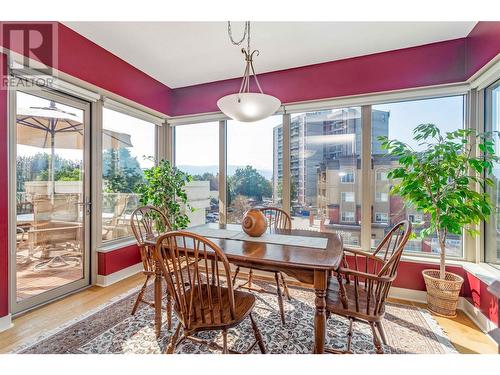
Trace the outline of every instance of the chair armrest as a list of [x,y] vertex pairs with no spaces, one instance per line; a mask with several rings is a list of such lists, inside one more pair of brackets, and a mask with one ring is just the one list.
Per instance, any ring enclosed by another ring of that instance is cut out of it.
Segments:
[[376,262],[383,262],[383,260],[372,253],[367,252],[357,249],[350,248],[348,247],[344,247],[344,251],[343,258],[344,264],[347,264],[346,258],[346,255],[351,255],[355,257],[363,257],[367,259],[370,259]]
[[351,276],[358,277],[370,280],[382,282],[392,282],[397,277],[395,276],[390,277],[386,276],[379,276],[372,274],[347,268],[341,267],[336,271],[340,274],[344,275],[347,277]]

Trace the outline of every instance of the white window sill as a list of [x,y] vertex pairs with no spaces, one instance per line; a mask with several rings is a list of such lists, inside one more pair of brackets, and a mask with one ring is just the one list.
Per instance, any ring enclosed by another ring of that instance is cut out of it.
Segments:
[[463,267],[466,271],[472,274],[480,280],[489,286],[496,280],[500,280],[500,270],[497,269],[486,263],[478,263],[464,262]]
[[133,238],[127,238],[122,241],[114,242],[113,242],[109,244],[105,244],[98,248],[97,247],[97,252],[100,253],[106,253],[118,250],[122,248],[128,247],[128,246],[136,244],[136,240]]

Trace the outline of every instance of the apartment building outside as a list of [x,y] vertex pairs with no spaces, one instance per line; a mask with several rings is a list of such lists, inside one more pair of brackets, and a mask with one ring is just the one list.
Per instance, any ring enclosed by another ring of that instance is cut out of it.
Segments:
[[[361,215],[361,113],[360,108],[342,109],[305,113],[292,116],[290,132],[290,168],[292,188],[292,217],[309,217],[311,223],[319,220],[318,230],[342,233],[345,244],[360,245]],[[375,247],[391,227],[399,221],[405,219],[412,221],[416,232],[420,232],[425,226],[426,216],[410,207],[405,207],[402,199],[389,193],[393,182],[386,175],[397,163],[397,159],[386,156],[381,146],[378,136],[388,136],[388,130],[390,113],[386,111],[372,110],[372,167],[370,171],[370,184],[374,186],[371,207],[371,246]],[[273,186],[276,197],[282,175],[282,153],[283,141],[282,124],[274,127],[274,165]],[[436,252],[438,248],[436,238],[431,238],[424,240],[415,239],[408,242],[407,251],[422,252]],[[451,254],[460,252],[460,236],[450,236],[448,243]]]

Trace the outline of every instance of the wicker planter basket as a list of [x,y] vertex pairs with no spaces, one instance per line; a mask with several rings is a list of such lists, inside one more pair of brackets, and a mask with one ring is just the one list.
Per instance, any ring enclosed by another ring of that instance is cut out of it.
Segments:
[[448,317],[455,317],[460,292],[464,279],[457,275],[450,272],[445,272],[445,280],[440,279],[439,274],[439,270],[433,269],[428,269],[422,271],[427,291],[427,300],[429,309],[436,314]]

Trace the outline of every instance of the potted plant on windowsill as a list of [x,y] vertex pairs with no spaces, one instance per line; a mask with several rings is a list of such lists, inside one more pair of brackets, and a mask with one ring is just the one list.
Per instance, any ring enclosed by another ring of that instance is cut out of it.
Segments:
[[188,174],[171,165],[169,161],[165,160],[160,160],[158,164],[144,171],[145,182],[138,185],[136,191],[140,196],[140,203],[143,205],[151,205],[161,210],[167,217],[173,230],[184,229],[189,225],[190,220],[185,210],[194,211],[189,205],[186,190],[186,184],[192,181],[192,177]]
[[463,280],[459,275],[446,271],[446,241],[449,234],[461,235],[463,230],[475,237],[478,233],[478,225],[489,218],[493,207],[489,197],[485,190],[486,185],[492,185],[493,181],[486,176],[491,174],[494,164],[500,160],[495,154],[494,139],[499,133],[478,133],[471,129],[460,129],[443,135],[435,124],[420,124],[413,132],[413,138],[419,145],[418,151],[401,141],[379,137],[383,149],[387,150],[389,155],[398,159],[399,165],[390,171],[388,177],[397,180],[390,193],[403,197],[407,204],[424,213],[429,219],[426,227],[418,234],[421,239],[435,233],[438,241],[440,254],[440,270],[428,269],[422,271],[427,290],[427,299],[429,308],[432,312],[446,316],[455,316],[458,299]]

